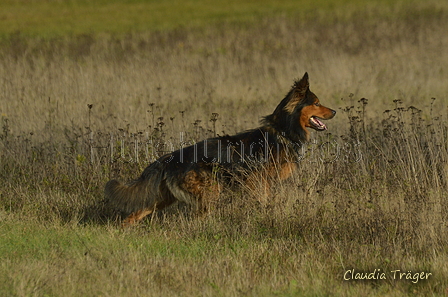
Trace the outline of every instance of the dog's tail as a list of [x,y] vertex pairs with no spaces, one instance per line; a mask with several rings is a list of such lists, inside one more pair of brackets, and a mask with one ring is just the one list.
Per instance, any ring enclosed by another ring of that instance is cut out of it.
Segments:
[[105,196],[107,205],[112,208],[120,211],[124,213],[129,214],[144,208],[148,204],[148,194],[150,193],[145,193],[145,181],[140,179],[135,181],[130,184],[126,185],[116,180],[111,180],[106,184],[105,189]]
[[127,184],[124,184],[116,180],[110,180],[105,187],[105,198],[107,205],[113,209],[123,212],[125,214],[130,214],[143,209],[155,207],[157,200],[161,196],[159,192],[160,187],[160,183],[162,179],[163,171],[156,170],[160,168],[147,168],[140,178]]

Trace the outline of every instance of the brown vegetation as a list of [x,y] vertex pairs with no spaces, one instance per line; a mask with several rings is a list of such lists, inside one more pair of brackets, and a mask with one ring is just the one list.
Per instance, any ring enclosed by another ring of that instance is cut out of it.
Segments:
[[[427,14],[410,11],[407,16],[399,19],[385,17],[372,20],[364,15],[354,16],[350,21],[305,23],[288,19],[276,18],[242,28],[230,24],[201,30],[129,35],[123,38],[89,35],[45,41],[12,36],[0,46],[0,149],[0,220],[7,226],[18,226],[24,235],[40,226],[47,226],[57,234],[83,232],[78,249],[67,254],[62,239],[50,238],[48,262],[40,262],[39,256],[3,260],[0,279],[5,292],[27,295],[43,291],[52,295],[86,292],[89,288],[101,295],[131,295],[130,287],[151,294],[219,295],[324,294],[444,294],[448,288],[446,258],[448,207],[447,195],[448,159],[446,96],[448,92],[447,11],[431,8]],[[104,183],[112,177],[124,180],[134,176],[156,157],[179,146],[217,134],[232,133],[257,126],[261,116],[269,114],[293,80],[307,70],[313,82],[313,90],[326,105],[340,108],[340,112],[328,125],[328,134],[312,133],[310,144],[304,149],[299,171],[287,182],[279,184],[270,203],[259,204],[240,192],[228,193],[212,214],[202,219],[190,219],[177,209],[154,216],[140,227],[121,233],[101,207]],[[343,282],[344,271],[353,268],[364,272],[374,269],[433,272],[433,278],[416,284],[406,281]],[[52,291],[53,271],[58,271],[64,285],[70,283],[61,272],[85,284],[85,288],[60,286],[58,291]],[[88,240],[92,237],[117,244],[110,248]],[[94,282],[105,282],[104,288],[95,287]],[[96,273],[83,272],[86,266]],[[72,267],[61,267],[65,260]]]

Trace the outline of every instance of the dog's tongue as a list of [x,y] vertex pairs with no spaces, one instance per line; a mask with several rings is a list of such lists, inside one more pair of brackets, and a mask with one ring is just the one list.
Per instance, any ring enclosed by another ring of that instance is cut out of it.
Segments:
[[327,128],[325,124],[321,122],[318,118],[314,117],[311,118],[311,119],[314,125],[318,128],[322,130],[326,130]]

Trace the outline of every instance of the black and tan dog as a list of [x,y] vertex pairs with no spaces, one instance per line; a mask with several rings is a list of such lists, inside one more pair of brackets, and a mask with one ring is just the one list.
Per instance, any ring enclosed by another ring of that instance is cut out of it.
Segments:
[[302,79],[296,81],[291,89],[272,114],[265,117],[262,121],[261,127],[234,135],[207,139],[191,146],[185,147],[163,156],[148,166],[139,178],[125,185],[115,180],[111,180],[106,184],[105,191],[106,200],[113,207],[120,210],[128,215],[123,224],[131,224],[142,219],[156,210],[170,205],[176,201],[181,201],[194,206],[200,211],[204,211],[211,200],[216,199],[223,187],[236,177],[250,187],[261,180],[267,192],[273,183],[270,176],[282,179],[288,178],[298,166],[294,159],[294,154],[309,138],[309,132],[306,128],[311,128],[319,131],[327,129],[322,120],[332,119],[337,112],[321,105],[318,98],[309,88],[308,74],[306,72]]

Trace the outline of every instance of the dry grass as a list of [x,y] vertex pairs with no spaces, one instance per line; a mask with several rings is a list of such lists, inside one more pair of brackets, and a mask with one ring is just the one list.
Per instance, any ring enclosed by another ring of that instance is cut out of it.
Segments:
[[[442,100],[447,92],[445,69],[448,61],[445,49],[448,42],[445,32],[446,10],[434,8],[429,4],[425,11],[403,11],[398,21],[394,16],[372,17],[373,12],[361,11],[349,21],[326,24],[324,16],[314,22],[278,18],[268,19],[256,25],[242,27],[226,25],[189,31],[180,30],[167,33],[145,33],[129,35],[119,39],[105,36],[86,35],[65,39],[46,40],[26,39],[18,35],[11,36],[9,42],[4,43],[1,52],[2,99],[1,113],[10,120],[10,127],[15,132],[40,132],[51,120],[54,128],[75,125],[83,127],[88,125],[87,104],[92,104],[92,129],[101,130],[124,127],[129,123],[134,131],[147,129],[148,103],[157,103],[156,116],[174,117],[179,121],[179,110],[185,110],[194,120],[198,117],[203,120],[212,112],[219,112],[222,122],[236,121],[234,130],[257,125],[258,117],[270,112],[292,83],[292,79],[309,71],[313,88],[327,105],[346,107],[339,99],[353,92],[356,97],[367,97],[375,101],[374,113],[384,111],[393,99],[403,99],[408,104],[421,106],[432,97]],[[247,123],[233,119],[243,116]]]
[[[448,39],[444,31],[448,19],[446,6],[429,2],[421,7],[393,6],[400,18],[361,10],[343,21],[319,19],[312,23],[288,18],[272,18],[259,23],[242,27],[230,24],[204,29],[170,31],[165,33],[142,33],[119,37],[89,35],[53,40],[28,39],[16,34],[0,46],[0,110],[1,114],[0,149],[0,222],[0,294],[21,296],[150,295],[292,295],[318,296],[325,295],[365,296],[444,295],[448,287],[447,252],[446,247],[448,210],[447,191],[448,132],[445,97],[447,93]],[[312,89],[325,105],[339,110],[336,118],[328,122],[329,133],[314,133],[300,164],[300,172],[290,180],[278,186],[271,200],[260,206],[242,191],[226,194],[213,213],[202,219],[191,218],[180,208],[161,213],[133,229],[120,230],[101,207],[103,186],[109,178],[134,179],[151,160],[183,141],[191,142],[216,134],[232,133],[256,126],[260,117],[271,112],[290,87],[293,78],[301,76],[304,71],[309,71]],[[376,268],[388,273],[388,280],[360,281],[343,281],[344,272],[350,269],[371,272]],[[414,284],[408,280],[393,280],[389,272],[395,269],[432,272],[431,278]]]

